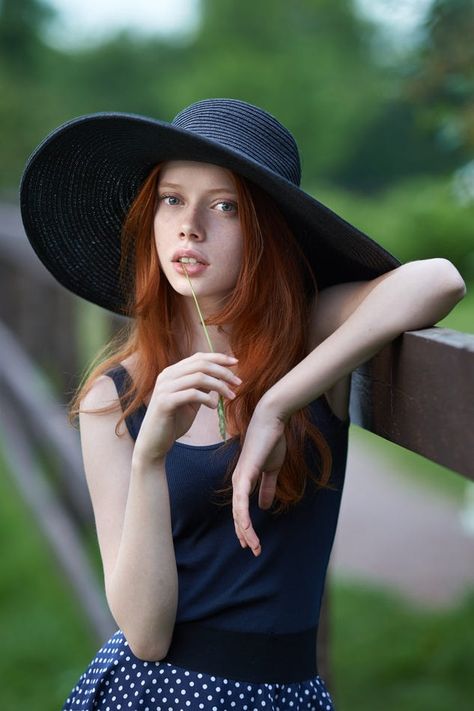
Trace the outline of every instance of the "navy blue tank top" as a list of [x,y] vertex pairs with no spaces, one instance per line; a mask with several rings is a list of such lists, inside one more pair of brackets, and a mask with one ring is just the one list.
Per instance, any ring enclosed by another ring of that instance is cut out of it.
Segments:
[[[261,541],[262,553],[256,558],[249,548],[242,549],[235,533],[231,505],[217,505],[215,490],[223,486],[228,462],[240,444],[235,437],[226,449],[221,443],[199,446],[176,442],[167,454],[165,465],[170,497],[172,528],[178,575],[178,605],[176,622],[199,621],[221,629],[280,634],[302,631],[317,626],[328,562],[335,534],[344,482],[347,454],[349,420],[343,422],[335,415],[323,395],[310,403],[311,419],[325,437],[332,451],[333,463],[330,483],[335,489],[319,489],[309,480],[302,500],[284,513],[275,514],[274,507],[265,511],[258,507],[258,487],[250,498],[249,511],[254,528]],[[113,379],[124,409],[123,393],[128,386],[130,375],[121,364],[105,373]],[[125,420],[129,433],[136,441],[147,407],[143,404]],[[312,444],[306,444],[305,456],[316,475],[319,456]]]

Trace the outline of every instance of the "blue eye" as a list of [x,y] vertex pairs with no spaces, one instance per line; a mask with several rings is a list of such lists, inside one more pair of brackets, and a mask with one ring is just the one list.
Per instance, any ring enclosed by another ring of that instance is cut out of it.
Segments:
[[217,204],[223,206],[222,209],[223,212],[228,212],[237,211],[237,205],[231,202],[225,201],[221,201]]
[[[179,199],[175,196],[171,195],[164,195],[160,196],[160,202],[163,201],[171,201],[165,203],[172,206],[175,205],[179,204]],[[176,202],[171,202],[174,201]]]

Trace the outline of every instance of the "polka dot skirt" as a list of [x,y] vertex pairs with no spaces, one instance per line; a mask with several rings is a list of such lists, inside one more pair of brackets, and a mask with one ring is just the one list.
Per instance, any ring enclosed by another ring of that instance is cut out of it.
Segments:
[[331,697],[319,675],[303,682],[281,683],[258,683],[239,681],[184,669],[163,661],[149,662],[138,659],[131,651],[122,631],[118,630],[100,650],[90,664],[65,702],[62,711],[163,711],[334,711]]

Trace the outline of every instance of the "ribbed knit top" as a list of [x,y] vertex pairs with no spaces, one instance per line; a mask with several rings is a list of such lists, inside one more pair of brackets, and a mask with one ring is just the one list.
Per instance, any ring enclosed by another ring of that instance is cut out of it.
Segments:
[[[335,534],[344,482],[347,454],[349,420],[344,422],[335,415],[323,395],[310,403],[311,419],[325,437],[332,451],[333,461],[330,483],[334,490],[318,488],[309,479],[302,500],[285,513],[275,514],[275,504],[268,511],[258,508],[258,487],[251,496],[249,510],[253,526],[260,539],[263,552],[256,558],[249,548],[242,549],[235,533],[231,505],[218,505],[215,490],[223,485],[228,462],[240,445],[237,437],[225,448],[221,443],[199,446],[176,442],[167,454],[165,465],[170,497],[172,528],[178,574],[179,595],[176,622],[201,621],[215,628],[276,634],[302,631],[317,626],[328,562]],[[106,372],[114,381],[124,409],[125,403],[123,397],[130,376],[122,365]],[[136,441],[146,410],[144,404],[125,420],[129,433]],[[314,472],[318,471],[319,455],[315,447],[307,443],[304,456]]]

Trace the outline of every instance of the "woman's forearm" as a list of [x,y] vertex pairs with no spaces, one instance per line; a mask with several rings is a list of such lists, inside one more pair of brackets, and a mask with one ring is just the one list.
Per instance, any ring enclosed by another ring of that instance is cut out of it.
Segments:
[[123,631],[134,654],[142,659],[157,660],[166,655],[171,639],[176,617],[178,594],[178,577],[172,533],[169,493],[164,463],[151,465],[133,460],[121,540],[115,567],[106,592],[111,610],[119,626]]
[[277,411],[279,418],[286,422],[290,415],[318,397],[340,379],[371,358],[387,344],[406,331],[420,329],[433,325],[448,314],[465,293],[464,282],[452,264],[443,258],[411,262],[399,268],[389,277],[375,286],[343,324],[321,343],[304,359],[292,369],[267,392],[261,401],[262,407],[268,406]]

